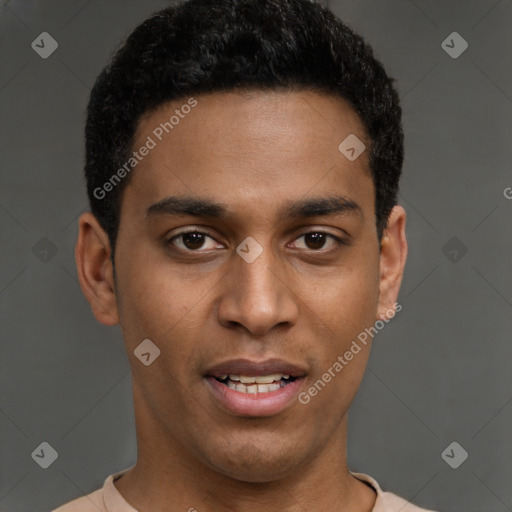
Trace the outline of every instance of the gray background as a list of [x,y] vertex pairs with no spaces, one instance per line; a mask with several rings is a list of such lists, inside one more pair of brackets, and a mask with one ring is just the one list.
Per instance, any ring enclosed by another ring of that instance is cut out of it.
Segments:
[[[349,438],[349,467],[373,475],[383,487],[424,506],[442,511],[497,512],[512,510],[512,406],[511,345],[512,321],[512,203],[503,193],[512,183],[511,160],[512,106],[512,0],[350,0],[330,2],[330,7],[366,38],[393,77],[397,78],[403,106],[406,137],[406,158],[400,201],[408,212],[409,257],[400,298],[404,310],[377,336],[366,376],[352,408]],[[106,328],[95,321],[77,283],[73,252],[77,231],[76,218],[87,206],[82,170],[84,112],[93,81],[121,39],[147,16],[169,3],[164,1],[45,0],[41,1],[0,1],[1,233],[0,299],[1,303],[0,508],[3,512],[43,511],[102,486],[105,476],[135,463],[136,448],[129,369],[118,327]],[[58,451],[58,459],[47,469],[40,468],[30,455],[44,440]],[[60,47],[47,59],[42,59],[30,45],[45,30],[57,40]],[[451,58],[440,44],[455,30],[470,44],[458,59]],[[470,454],[458,469],[452,469],[440,455],[455,440]]]

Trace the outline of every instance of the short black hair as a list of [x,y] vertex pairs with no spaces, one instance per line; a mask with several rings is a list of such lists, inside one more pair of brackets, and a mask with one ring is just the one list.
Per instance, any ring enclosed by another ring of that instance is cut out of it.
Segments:
[[397,202],[398,185],[403,161],[403,133],[398,95],[390,78],[368,44],[328,9],[315,0],[186,0],[155,13],[133,30],[98,77],[91,92],[87,112],[85,173],[91,210],[107,233],[114,253],[120,218],[122,192],[132,173],[107,188],[102,188],[130,158],[138,123],[142,115],[150,112],[165,102],[203,93],[243,90],[311,90],[338,96],[349,102],[362,120],[371,143],[368,149],[371,174],[375,188],[375,212],[379,242],[391,211]]

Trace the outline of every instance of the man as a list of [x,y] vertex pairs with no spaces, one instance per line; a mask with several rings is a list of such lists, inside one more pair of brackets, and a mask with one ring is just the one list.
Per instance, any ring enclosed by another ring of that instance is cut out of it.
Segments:
[[59,508],[59,512],[281,511],[410,512],[422,510],[381,488],[369,475],[349,472],[346,460],[347,412],[364,374],[372,338],[362,334],[394,316],[407,252],[404,209],[395,203],[403,157],[401,112],[392,82],[365,43],[322,5],[308,0],[190,0],[157,13],[135,29],[99,77],[91,94],[86,131],[86,174],[91,210],[80,217],[76,259],[81,286],[98,321],[107,325],[120,324],[132,370],[138,449],[136,465],[106,479],[104,488]]

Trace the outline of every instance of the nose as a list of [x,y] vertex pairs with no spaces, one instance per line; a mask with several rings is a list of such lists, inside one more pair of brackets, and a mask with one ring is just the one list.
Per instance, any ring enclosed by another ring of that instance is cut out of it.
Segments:
[[293,291],[288,274],[283,266],[273,257],[270,249],[265,248],[260,256],[250,264],[234,252],[233,256],[234,262],[223,283],[223,290],[217,313],[219,322],[223,327],[234,328],[244,328],[254,336],[262,336],[278,326],[290,327],[297,322],[299,311],[297,296]]

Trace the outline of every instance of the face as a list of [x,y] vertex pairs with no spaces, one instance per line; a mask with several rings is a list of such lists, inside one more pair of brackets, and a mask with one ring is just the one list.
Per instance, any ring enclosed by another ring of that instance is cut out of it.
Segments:
[[[337,148],[346,137],[354,133],[368,148],[369,142],[357,114],[341,99],[309,92],[256,92],[197,95],[192,109],[188,98],[163,105],[140,120],[134,147],[154,146],[137,164],[123,195],[115,258],[116,283],[112,277],[107,236],[89,213],[81,217],[77,257],[81,284],[99,321],[111,325],[120,321],[132,370],[138,433],[149,444],[156,435],[160,446],[181,452],[219,473],[247,481],[267,481],[285,476],[305,462],[313,460],[343,429],[346,413],[360,383],[367,362],[370,340],[356,353],[353,342],[395,304],[405,260],[405,213],[396,206],[380,247],[376,231],[374,191],[366,150],[352,162]],[[161,354],[147,366],[133,353],[148,338]],[[167,133],[161,126],[178,110],[180,120]]]

